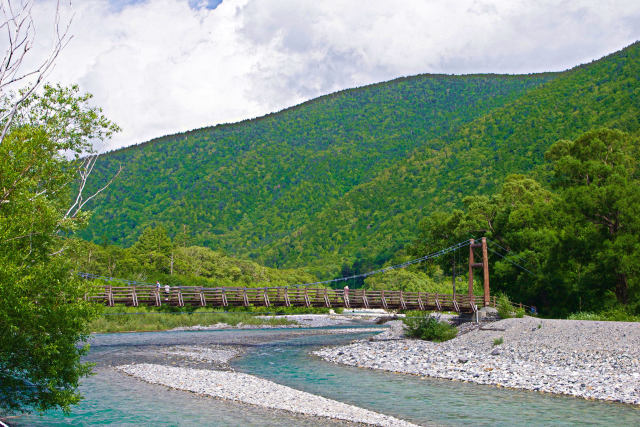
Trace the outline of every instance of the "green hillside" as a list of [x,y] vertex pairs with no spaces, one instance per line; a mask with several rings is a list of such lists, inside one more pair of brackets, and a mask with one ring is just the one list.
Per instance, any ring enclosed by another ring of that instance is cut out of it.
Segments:
[[[146,226],[162,224],[172,236],[187,229],[194,243],[247,257],[264,258],[263,246],[278,242],[309,222],[353,188],[374,178],[382,171],[404,159],[418,147],[438,147],[431,142],[450,138],[464,125],[554,78],[554,73],[520,76],[481,75],[465,76],[422,75],[335,93],[268,116],[235,124],[212,127],[164,137],[142,144],[113,152],[101,158],[95,168],[92,183],[104,182],[122,163],[124,171],[104,195],[96,199],[90,224],[80,235],[92,241],[131,245]],[[307,254],[315,253],[312,247],[306,247]],[[287,255],[289,266],[296,261]]]
[[[356,186],[311,221],[287,237],[267,248],[265,260],[268,264],[286,266],[294,265],[325,264],[317,271],[337,272],[343,262],[357,259],[382,263],[399,248],[414,239],[419,220],[433,210],[457,207],[463,196],[473,194],[488,194],[495,191],[509,173],[534,171],[544,180],[545,172],[538,167],[543,161],[543,154],[553,143],[562,138],[572,139],[584,132],[603,125],[636,134],[640,129],[640,42],[595,62],[567,71],[552,81],[464,126],[457,133],[450,133],[419,148],[405,161],[383,171],[372,181]],[[317,260],[317,254],[322,254],[322,260]]]

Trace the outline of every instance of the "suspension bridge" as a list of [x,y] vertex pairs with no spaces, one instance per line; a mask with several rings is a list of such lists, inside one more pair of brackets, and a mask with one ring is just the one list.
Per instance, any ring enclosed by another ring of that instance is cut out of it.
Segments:
[[[407,262],[364,273],[327,280],[282,287],[217,287],[167,286],[95,275],[88,273],[78,273],[82,277],[95,280],[95,284],[85,296],[86,300],[102,303],[111,306],[118,304],[133,306],[147,305],[152,306],[169,305],[173,306],[222,307],[240,306],[277,307],[376,308],[392,310],[425,310],[473,313],[478,311],[478,306],[496,306],[496,297],[490,295],[489,278],[488,247],[486,238],[482,238],[480,242],[470,239],[433,253]],[[455,277],[451,293],[408,292],[393,290],[334,289],[325,286],[383,273],[433,259],[461,249],[469,246],[469,262],[468,289],[466,293],[455,293]],[[473,293],[474,269],[480,268],[483,273],[483,296],[478,296]],[[474,262],[477,257],[482,262]],[[493,251],[504,258],[502,254]]]

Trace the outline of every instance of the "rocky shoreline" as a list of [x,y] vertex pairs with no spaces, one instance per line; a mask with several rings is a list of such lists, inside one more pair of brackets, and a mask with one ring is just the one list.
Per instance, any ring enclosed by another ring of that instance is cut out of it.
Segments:
[[382,334],[387,336],[338,347],[322,349],[313,353],[329,362],[359,367],[505,387],[640,405],[640,327],[637,323],[558,320],[551,320],[526,317],[521,319],[507,319],[466,330],[464,334],[444,343],[405,339],[396,327]]

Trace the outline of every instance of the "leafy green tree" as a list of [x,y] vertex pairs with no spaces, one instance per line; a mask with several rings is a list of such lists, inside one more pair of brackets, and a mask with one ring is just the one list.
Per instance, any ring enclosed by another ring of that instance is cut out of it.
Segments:
[[141,269],[147,272],[159,272],[167,275],[172,270],[172,260],[174,245],[166,230],[163,226],[157,226],[155,227],[147,227],[140,236],[140,237],[130,250],[138,260]]
[[[45,86],[40,94],[33,93],[20,104],[7,127],[7,133],[0,145],[0,256],[0,413],[46,409],[58,407],[67,410],[81,398],[76,389],[80,378],[89,373],[90,367],[79,359],[87,349],[76,344],[87,339],[87,322],[96,312],[95,307],[83,300],[86,285],[74,276],[71,263],[63,256],[66,245],[64,235],[78,229],[86,218],[79,203],[70,210],[70,196],[79,169],[88,164],[76,159],[91,148],[90,140],[109,137],[118,128],[103,117],[99,109],[88,106],[89,96],[79,94],[78,87]],[[5,98],[2,105],[17,105]]]
[[638,139],[620,131],[608,129],[598,129],[587,133],[572,141],[564,140],[552,145],[546,156],[553,164],[553,186],[562,197],[564,210],[569,220],[562,225],[562,241],[555,258],[561,261],[559,265],[579,288],[580,296],[596,304],[602,304],[612,292],[619,304],[629,304],[632,288],[636,299],[639,282],[637,262],[640,255],[640,215],[637,210],[640,205],[640,169],[638,165],[640,146]]

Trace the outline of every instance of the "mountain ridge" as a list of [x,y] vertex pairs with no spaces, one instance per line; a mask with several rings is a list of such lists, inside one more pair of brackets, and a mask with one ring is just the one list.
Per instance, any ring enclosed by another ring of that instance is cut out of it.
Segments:
[[95,206],[94,219],[82,237],[97,241],[105,234],[108,240],[129,245],[145,225],[162,222],[173,234],[186,223],[191,227],[198,243],[236,253],[242,252],[237,246],[261,247],[262,242],[275,239],[304,222],[323,207],[325,202],[316,198],[317,193],[333,201],[357,184],[372,179],[377,171],[391,165],[425,140],[454,131],[460,125],[528,89],[555,77],[549,73],[543,75],[450,77],[425,75],[400,79],[327,96],[258,120],[192,131],[111,152],[101,158],[96,166],[96,182],[100,182],[122,162],[126,168],[107,194]]

